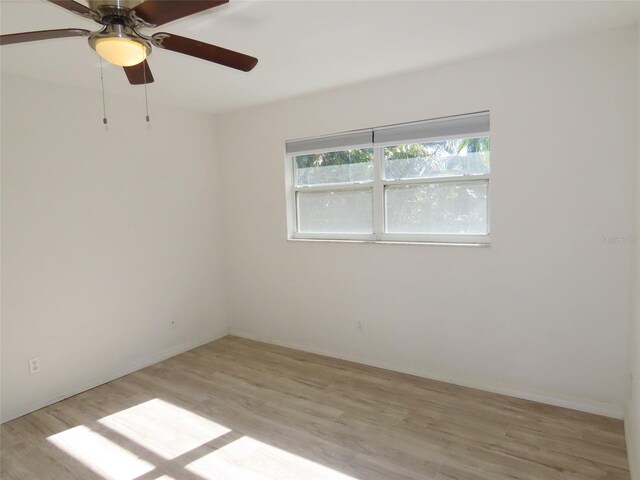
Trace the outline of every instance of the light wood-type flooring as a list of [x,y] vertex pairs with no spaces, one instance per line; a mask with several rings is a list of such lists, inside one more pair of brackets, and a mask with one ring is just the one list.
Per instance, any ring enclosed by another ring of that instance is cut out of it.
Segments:
[[549,480],[588,479],[630,480],[622,421],[453,385],[229,336],[6,423],[1,428],[1,479],[15,479],[101,479],[146,480],[261,479],[296,480],[319,479]]

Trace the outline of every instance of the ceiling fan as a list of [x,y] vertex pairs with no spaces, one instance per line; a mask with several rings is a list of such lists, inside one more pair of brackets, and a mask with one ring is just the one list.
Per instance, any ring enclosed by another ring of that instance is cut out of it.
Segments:
[[230,0],[88,0],[89,7],[72,0],[45,0],[76,14],[93,20],[104,27],[97,32],[76,28],[48,30],[0,35],[0,45],[10,44],[68,37],[88,37],[89,44],[102,58],[111,63],[123,67],[129,81],[133,85],[150,83],[154,81],[146,59],[151,52],[152,46],[188,55],[246,72],[252,70],[258,62],[257,58],[203,42],[169,33],[161,32],[148,36],[141,33],[140,28],[154,28],[178,19],[227,3]]

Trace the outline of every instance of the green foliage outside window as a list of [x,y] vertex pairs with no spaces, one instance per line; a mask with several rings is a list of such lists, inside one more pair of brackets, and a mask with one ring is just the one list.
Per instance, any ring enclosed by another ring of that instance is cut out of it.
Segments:
[[[385,147],[385,157],[387,161],[414,158],[437,158],[445,156],[482,152],[482,160],[484,164],[488,165],[490,145],[489,137],[480,137],[478,138],[471,138],[435,141],[427,143],[416,143]],[[344,165],[349,164],[373,162],[373,149],[368,147],[363,149],[352,149],[335,152],[330,152],[297,156],[296,160],[298,168]]]
[[370,148],[366,149],[353,149],[335,152],[329,152],[316,154],[296,156],[296,159],[298,168],[304,168],[326,166],[330,166],[369,162],[373,162],[373,149]]

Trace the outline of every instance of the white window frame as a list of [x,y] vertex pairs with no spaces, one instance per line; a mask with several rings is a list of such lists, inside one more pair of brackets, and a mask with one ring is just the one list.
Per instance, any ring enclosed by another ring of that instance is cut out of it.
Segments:
[[[460,135],[420,138],[390,144],[358,146],[350,146],[345,148],[373,148],[374,158],[374,180],[360,182],[296,186],[297,174],[297,163],[294,158],[301,155],[341,150],[336,148],[290,154],[285,156],[285,164],[287,195],[288,237],[291,240],[339,241],[381,243],[403,243],[459,245],[473,245],[484,246],[490,244],[490,174],[480,175],[470,174],[411,179],[391,180],[384,178],[385,164],[384,148],[391,145],[421,143],[452,139],[485,137],[491,135],[487,130]],[[386,186],[405,185],[427,185],[437,183],[460,183],[463,182],[487,183],[487,234],[479,235],[455,234],[402,234],[386,233],[386,211],[384,198]],[[343,233],[310,233],[297,231],[299,224],[297,198],[299,192],[329,192],[341,190],[354,191],[372,190],[372,217],[373,233],[369,234]]]

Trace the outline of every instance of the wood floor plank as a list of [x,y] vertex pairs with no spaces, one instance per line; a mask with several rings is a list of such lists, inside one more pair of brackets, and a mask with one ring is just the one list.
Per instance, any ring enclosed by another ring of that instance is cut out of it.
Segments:
[[128,480],[287,479],[346,479],[513,480],[630,480],[622,421],[481,391],[245,339],[228,336],[1,425],[0,470],[1,479],[124,479]]

